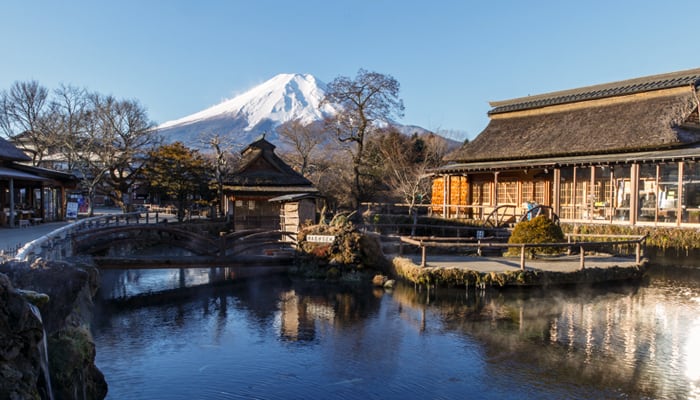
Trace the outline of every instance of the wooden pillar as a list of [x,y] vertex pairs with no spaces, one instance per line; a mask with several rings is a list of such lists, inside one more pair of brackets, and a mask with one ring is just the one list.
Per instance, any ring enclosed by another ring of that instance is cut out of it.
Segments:
[[499,172],[497,171],[495,172],[494,173],[494,179],[493,186],[494,184],[493,191],[493,198],[492,205],[495,207],[493,208],[498,207],[498,176]]
[[15,200],[14,183],[14,179],[10,177],[9,184],[9,194],[10,198],[9,207],[9,226],[14,228],[15,224]]
[[611,165],[610,170],[610,190],[609,194],[610,198],[609,209],[610,214],[609,217],[609,222],[612,223],[614,216],[614,209],[613,205],[615,204],[614,199],[615,199],[615,195],[616,187],[614,183],[615,183],[614,169]]
[[561,179],[561,172],[560,168],[556,168],[553,172],[552,193],[552,204],[551,204],[555,214],[560,215],[560,201]]
[[443,210],[442,217],[446,219],[447,219],[447,208],[448,200],[447,202],[448,193],[447,186],[449,177],[450,176],[446,174],[444,175],[443,176]]
[[629,220],[630,225],[636,225],[637,221],[637,217],[639,214],[639,174],[640,168],[639,164],[636,163],[631,165],[630,170],[630,198],[629,213],[630,211]]
[[683,161],[678,161],[678,185],[676,205],[676,225],[680,226],[682,218],[682,211],[683,185],[684,163]]
[[655,226],[658,222],[659,210],[659,190],[660,170],[660,166],[657,162],[656,168],[655,185],[655,211],[654,220]]
[[589,221],[592,221],[593,217],[594,206],[595,200],[595,194],[594,190],[595,186],[595,166],[590,166],[590,171],[589,192],[587,201],[588,213],[588,217]]
[[577,168],[575,165],[573,168],[572,186],[573,184],[572,195],[572,206],[573,208],[572,213],[573,219],[580,219],[580,217],[577,213],[577,206],[578,208],[577,199]]
[[446,216],[448,219],[451,218],[451,206],[452,202],[451,197],[452,189],[451,185],[452,181],[451,179],[452,177],[451,175],[447,175],[447,179],[445,187],[446,187],[446,196],[447,212]]

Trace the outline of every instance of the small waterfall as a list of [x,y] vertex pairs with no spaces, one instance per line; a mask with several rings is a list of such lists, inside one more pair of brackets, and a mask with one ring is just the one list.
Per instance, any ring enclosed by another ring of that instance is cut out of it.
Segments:
[[40,359],[41,357],[40,364],[46,386],[46,393],[49,400],[54,400],[52,388],[49,371],[48,349],[47,342],[47,337],[45,329],[43,329],[43,322],[41,314],[38,308],[34,305],[30,303],[29,306],[33,313],[39,320],[42,324],[42,328],[43,332],[42,337],[42,341],[39,345]]

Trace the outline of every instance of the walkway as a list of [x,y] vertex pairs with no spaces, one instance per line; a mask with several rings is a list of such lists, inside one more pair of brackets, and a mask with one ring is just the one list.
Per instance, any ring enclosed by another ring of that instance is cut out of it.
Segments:
[[64,221],[62,222],[52,222],[39,224],[21,228],[0,228],[0,251],[6,252],[13,251],[36,239],[70,223]]

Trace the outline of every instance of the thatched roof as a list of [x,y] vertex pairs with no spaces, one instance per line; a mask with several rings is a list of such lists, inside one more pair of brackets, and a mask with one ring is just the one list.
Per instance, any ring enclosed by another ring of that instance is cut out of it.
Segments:
[[239,189],[244,187],[248,190],[263,191],[278,189],[285,191],[292,191],[298,187],[302,190],[309,191],[316,191],[311,182],[300,174],[295,171],[274,153],[275,146],[269,142],[263,136],[249,145],[241,152],[242,158],[240,167],[225,183],[226,187]]
[[676,73],[660,75],[505,101],[490,103],[495,107],[489,113],[491,120],[486,128],[475,139],[447,157],[448,161],[466,162],[619,153],[681,147],[700,142],[700,125],[698,117],[698,86],[700,82],[700,68]]
[[12,143],[0,137],[0,160],[5,161],[31,161],[30,157],[20,150]]

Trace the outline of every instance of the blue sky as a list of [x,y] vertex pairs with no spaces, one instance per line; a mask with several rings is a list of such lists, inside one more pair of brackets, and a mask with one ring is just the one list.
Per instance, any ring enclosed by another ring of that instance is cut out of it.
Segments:
[[627,1],[604,0],[570,1],[441,1],[381,0],[273,1],[269,0],[189,1],[164,0],[76,1],[5,0],[0,8],[0,90],[8,89],[14,81],[36,80],[52,90],[62,83],[140,101],[157,124],[189,115],[249,89],[279,73],[310,73],[326,83],[341,75],[354,77],[360,68],[391,75],[399,81],[406,110],[402,122],[436,130],[457,130],[463,133],[454,139],[474,138],[488,123],[489,102],[685,69],[700,68],[699,0]]

